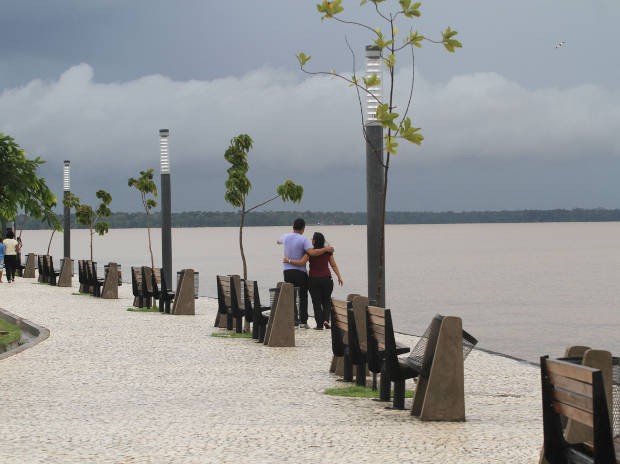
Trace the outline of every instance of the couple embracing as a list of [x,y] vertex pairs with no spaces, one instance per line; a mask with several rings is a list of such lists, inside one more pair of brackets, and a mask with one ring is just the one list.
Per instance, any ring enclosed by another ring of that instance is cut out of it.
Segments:
[[[311,243],[303,234],[305,230],[305,221],[299,218],[294,221],[293,232],[282,235],[277,243],[284,245],[284,252],[283,265],[285,282],[290,283],[299,288],[300,303],[299,312],[299,328],[309,328],[307,323],[308,317],[308,289],[312,299],[317,330],[330,327],[329,323],[331,310],[331,296],[333,289],[333,283],[329,266],[333,270],[337,277],[339,285],[343,285],[343,281],[333,255],[334,248],[330,246],[325,247],[325,239],[322,233],[315,232]],[[310,262],[309,276],[306,271],[306,262]]]

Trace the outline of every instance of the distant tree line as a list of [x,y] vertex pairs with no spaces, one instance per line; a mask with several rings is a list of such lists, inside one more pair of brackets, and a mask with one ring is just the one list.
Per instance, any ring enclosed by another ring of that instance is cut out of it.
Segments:
[[[620,221],[620,209],[587,209],[578,208],[572,209],[496,211],[444,212],[386,212],[386,224],[446,224],[469,223],[524,223],[547,222],[599,222]],[[366,225],[366,213],[359,212],[267,211],[255,211],[245,219],[245,226],[290,226],[296,217],[303,217],[309,225]],[[190,211],[172,214],[172,227],[239,227],[239,212],[220,212]],[[111,214],[107,219],[110,228],[146,228],[146,214],[142,212],[117,212]],[[29,217],[18,216],[15,221],[18,229],[49,229],[48,224]],[[161,227],[161,212],[152,212],[151,217],[151,227]],[[71,227],[77,229],[87,227],[76,223],[74,214],[71,218]],[[58,218],[62,223],[62,216],[58,214]]]

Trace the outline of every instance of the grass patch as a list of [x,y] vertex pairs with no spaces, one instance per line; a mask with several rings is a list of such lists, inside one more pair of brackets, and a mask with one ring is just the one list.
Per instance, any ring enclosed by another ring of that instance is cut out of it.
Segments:
[[[0,319],[0,345],[7,345],[13,342],[21,340],[21,329],[15,325]],[[7,332],[6,334],[3,332]]]
[[[372,398],[379,398],[379,390],[374,390],[370,387],[364,387],[356,385],[351,386],[343,387],[328,388],[323,392],[327,395],[349,397]],[[414,393],[410,390],[405,390],[405,398],[412,398]]]
[[131,307],[127,308],[127,311],[134,312],[155,312],[159,313],[160,312],[158,307],[144,307],[142,308]]
[[242,333],[238,333],[233,331],[231,332],[212,332],[211,335],[212,337],[223,338],[251,338],[251,333],[247,332]]

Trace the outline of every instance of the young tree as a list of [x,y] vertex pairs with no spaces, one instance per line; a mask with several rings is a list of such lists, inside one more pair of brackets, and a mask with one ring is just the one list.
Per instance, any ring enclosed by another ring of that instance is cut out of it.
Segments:
[[7,220],[14,220],[20,209],[24,214],[41,220],[54,230],[63,230],[60,221],[53,210],[57,203],[56,197],[47,185],[45,179],[37,176],[37,170],[45,162],[38,157],[31,159],[27,158],[23,149],[11,137],[0,132],[0,218]]
[[93,260],[93,238],[95,233],[101,236],[105,235],[109,230],[109,224],[101,219],[110,216],[112,212],[108,206],[111,202],[112,198],[110,194],[104,190],[98,190],[95,195],[101,202],[95,211],[90,205],[80,203],[80,199],[72,193],[63,198],[63,205],[75,209],[76,213],[76,223],[83,225],[88,226],[89,230],[90,244],[90,259]]
[[[378,301],[382,301],[385,297],[381,284],[385,272],[384,259],[385,214],[388,186],[388,176],[392,154],[396,155],[400,139],[420,146],[424,138],[420,132],[420,128],[413,126],[409,113],[412,104],[415,64],[415,48],[420,48],[425,41],[435,44],[441,44],[450,53],[463,46],[454,37],[458,34],[448,26],[441,34],[441,39],[432,39],[411,28],[411,21],[421,16],[420,9],[421,3],[410,0],[397,0],[391,11],[384,7],[388,0],[362,0],[360,6],[372,4],[380,22],[385,28],[375,27],[353,20],[342,19],[339,15],[344,11],[342,0],[324,1],[316,5],[322,19],[332,19],[340,23],[361,28],[369,32],[373,43],[379,50],[388,75],[387,82],[381,82],[379,75],[373,74],[359,79],[354,68],[351,76],[332,71],[310,72],[305,67],[311,57],[302,52],[297,55],[301,70],[309,75],[326,75],[338,77],[356,89],[361,107],[362,94],[377,102],[376,118],[384,130],[385,158],[381,160],[383,175],[382,209],[380,219],[380,266],[376,285]],[[408,96],[401,103],[397,105],[396,84],[397,56],[406,51],[411,54],[411,70]],[[408,32],[400,36],[398,26],[404,22]],[[374,88],[387,87],[385,96],[379,94]],[[402,114],[394,112],[397,107],[403,109]],[[364,122],[362,117],[362,128],[367,141]]]
[[294,183],[293,181],[287,180],[277,188],[275,196],[254,206],[248,208],[246,203],[248,195],[252,187],[251,183],[247,177],[247,173],[249,167],[247,159],[248,153],[252,147],[253,141],[249,135],[241,134],[232,139],[229,147],[225,152],[224,157],[232,166],[227,170],[228,178],[225,183],[226,189],[224,198],[226,202],[239,209],[241,214],[239,232],[239,243],[243,268],[243,278],[247,280],[247,268],[246,259],[243,246],[243,229],[246,214],[280,197],[285,202],[290,200],[297,204],[301,201],[303,194],[303,187]]
[[128,178],[128,186],[136,188],[139,193],[146,215],[146,220],[148,240],[148,245],[151,261],[151,267],[154,271],[154,258],[152,248],[150,229],[150,212],[158,203],[153,199],[157,197],[157,187],[153,179],[153,174],[154,170],[152,168],[145,171],[140,171],[140,178]]

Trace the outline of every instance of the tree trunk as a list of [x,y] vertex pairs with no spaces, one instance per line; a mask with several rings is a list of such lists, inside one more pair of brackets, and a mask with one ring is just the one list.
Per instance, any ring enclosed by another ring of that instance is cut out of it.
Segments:
[[94,261],[93,256],[93,231],[91,226],[90,231],[90,260],[93,261]]
[[151,261],[151,268],[153,272],[154,270],[154,260],[151,241],[150,226],[149,214],[147,211],[146,218],[147,231],[148,241],[148,247],[150,255]]
[[51,245],[55,231],[57,230],[53,229],[50,238],[48,245],[47,251],[47,255],[51,254],[50,253]]

